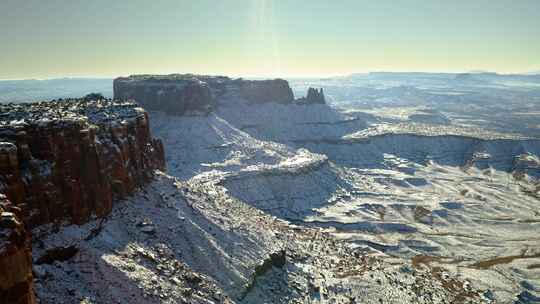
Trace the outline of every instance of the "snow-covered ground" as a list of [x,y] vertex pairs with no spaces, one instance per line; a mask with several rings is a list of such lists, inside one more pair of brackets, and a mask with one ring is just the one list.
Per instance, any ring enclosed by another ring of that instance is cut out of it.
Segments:
[[442,113],[424,108],[397,110],[341,110],[328,105],[245,104],[228,100],[209,115],[174,116],[158,112],[150,113],[152,134],[164,141],[168,172],[159,175],[152,184],[116,206],[101,228],[98,220],[80,227],[68,227],[34,245],[34,259],[47,255],[47,249],[77,247],[75,256],[66,260],[39,264],[36,269],[38,295],[48,303],[125,303],[342,303],[415,303],[533,303],[538,300],[540,285],[540,183],[540,140],[523,135],[485,130],[476,126],[460,125]]
[[540,238],[540,219],[537,178],[540,174],[538,163],[534,161],[540,154],[540,141],[513,134],[498,133],[475,128],[399,121],[392,125],[367,113],[340,111],[327,105],[303,106],[233,104],[221,107],[210,116],[174,117],[152,112],[153,133],[164,140],[170,174],[194,183],[209,182],[225,188],[228,194],[267,213],[300,226],[321,228],[346,241],[354,248],[381,253],[406,263],[413,263],[419,259],[426,259],[433,269],[441,267],[451,273],[471,279],[473,286],[488,290],[488,295],[504,303],[535,295],[540,287]]
[[227,189],[214,183],[214,179],[181,181],[166,174],[157,173],[156,181],[124,201],[118,202],[113,211],[104,221],[96,220],[82,226],[65,227],[56,233],[50,234],[49,226],[34,230],[34,234],[44,234],[33,247],[35,263],[36,291],[42,303],[319,303],[378,303],[382,300],[391,303],[444,303],[469,299],[476,303],[489,303],[489,297],[482,291],[477,291],[463,277],[427,267],[422,261],[396,264],[386,258],[352,248],[321,229],[296,226],[268,215],[229,195]]

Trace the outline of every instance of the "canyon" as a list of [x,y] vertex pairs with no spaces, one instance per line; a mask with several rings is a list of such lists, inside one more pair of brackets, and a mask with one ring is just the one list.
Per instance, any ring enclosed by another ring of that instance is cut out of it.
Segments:
[[171,74],[122,77],[114,80],[114,100],[70,99],[36,103],[0,105],[0,192],[2,196],[0,231],[0,266],[11,274],[1,280],[0,303],[75,303],[461,303],[535,303],[537,283],[540,161],[540,140],[534,137],[479,128],[454,122],[435,111],[415,111],[406,119],[397,119],[385,111],[340,109],[328,103],[327,89],[315,89],[320,82],[302,84],[308,95],[297,99],[286,80],[248,80],[217,76]]

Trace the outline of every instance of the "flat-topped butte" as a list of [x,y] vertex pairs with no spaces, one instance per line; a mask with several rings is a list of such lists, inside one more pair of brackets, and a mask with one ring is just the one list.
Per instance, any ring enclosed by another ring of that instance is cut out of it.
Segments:
[[182,115],[191,112],[210,113],[216,106],[235,101],[243,101],[254,105],[268,103],[292,104],[296,103],[300,104],[325,103],[322,90],[318,91],[310,88],[307,98],[295,99],[293,92],[287,81],[283,79],[253,80],[248,80],[240,78],[233,79],[226,76],[217,76],[186,74],[154,75],[134,75],[115,79],[113,84],[114,90],[114,97],[120,99],[133,99],[148,110],[166,112],[172,114]]

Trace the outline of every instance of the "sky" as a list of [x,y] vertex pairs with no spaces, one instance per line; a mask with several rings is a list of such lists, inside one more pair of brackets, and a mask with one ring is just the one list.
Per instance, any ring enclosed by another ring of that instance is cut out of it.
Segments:
[[106,77],[145,73],[197,73],[236,76],[329,76],[372,71],[419,71],[458,72],[481,70],[509,73],[540,71],[540,1],[534,0],[252,0],[0,0],[0,79],[14,79],[86,76]]

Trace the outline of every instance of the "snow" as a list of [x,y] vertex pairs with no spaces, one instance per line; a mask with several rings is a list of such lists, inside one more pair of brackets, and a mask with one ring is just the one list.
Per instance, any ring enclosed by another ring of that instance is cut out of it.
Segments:
[[15,144],[7,142],[0,142],[0,152],[5,153],[12,153],[17,151],[17,148]]
[[[483,275],[468,275],[479,271],[469,266],[479,261],[517,254],[524,248],[539,252],[540,244],[536,235],[539,230],[538,198],[522,191],[526,181],[514,179],[514,172],[525,169],[528,176],[538,177],[540,172],[533,167],[521,168],[514,159],[533,159],[540,154],[540,141],[521,136],[449,125],[433,125],[422,123],[402,123],[371,125],[327,106],[316,106],[303,111],[300,107],[268,104],[253,106],[239,104],[221,108],[209,117],[172,118],[152,113],[152,131],[164,140],[167,151],[183,151],[177,154],[168,153],[169,173],[194,182],[205,182],[223,186],[231,196],[279,218],[306,227],[320,227],[354,247],[380,252],[406,263],[416,256],[424,255],[448,258],[449,262],[436,263],[454,275],[460,274],[470,279],[473,286],[489,289],[498,300],[508,301],[520,292],[519,281],[535,282],[535,273],[527,268],[537,262],[534,258],[497,265],[483,271]],[[192,168],[188,175],[178,163],[191,158],[186,164]],[[493,273],[505,272],[504,280]]]
[[[442,303],[457,296],[440,285],[429,270],[420,268],[404,273],[398,268],[376,257],[352,250],[320,230],[298,227],[272,217],[228,195],[224,187],[192,181],[183,182],[159,172],[156,180],[148,187],[115,206],[112,214],[107,217],[99,233],[91,235],[100,224],[99,220],[80,226],[65,226],[60,232],[41,237],[42,245],[34,245],[34,259],[46,253],[48,249],[75,245],[79,250],[74,257],[66,261],[35,266],[37,292],[42,301],[58,303],[115,303],[128,301],[132,303],[279,303],[285,302],[302,303],[323,303],[330,299],[342,304],[361,299],[367,303],[379,303],[379,298],[389,299],[396,303]],[[256,271],[272,255],[282,250],[286,252],[285,265]],[[155,231],[151,236],[140,228],[152,225]],[[35,235],[45,234],[48,230],[44,227],[34,231]],[[474,292],[479,302],[483,302],[481,293]],[[431,297],[422,296],[426,292],[432,293]],[[416,286],[423,286],[419,292]]]
[[[532,255],[540,251],[538,198],[523,189],[533,189],[540,174],[538,167],[520,165],[537,161],[540,154],[540,142],[532,138],[459,126],[409,122],[383,123],[365,113],[342,111],[327,105],[304,106],[272,104],[250,105],[229,101],[209,115],[173,116],[158,112],[150,113],[151,134],[162,139],[166,150],[167,173],[160,174],[152,184],[116,206],[98,235],[89,241],[84,240],[99,223],[93,222],[81,227],[70,226],[43,240],[47,248],[77,243],[81,253],[72,261],[40,266],[47,275],[37,280],[38,295],[61,304],[58,294],[65,295],[66,303],[75,298],[93,303],[124,301],[127,294],[133,303],[208,303],[229,301],[239,303],[322,303],[379,302],[380,297],[391,303],[446,303],[469,291],[475,295],[474,302],[489,303],[491,296],[500,302],[510,302],[523,292],[522,281],[538,287],[538,257],[520,258],[481,269],[472,265],[495,258],[520,255],[525,248]],[[283,249],[286,253],[286,266],[265,268],[270,258]],[[189,278],[194,275],[201,277],[199,287],[192,286]],[[190,288],[195,293],[187,297],[184,288]],[[35,256],[40,256],[46,248],[37,248]],[[64,290],[81,290],[69,296]]]

